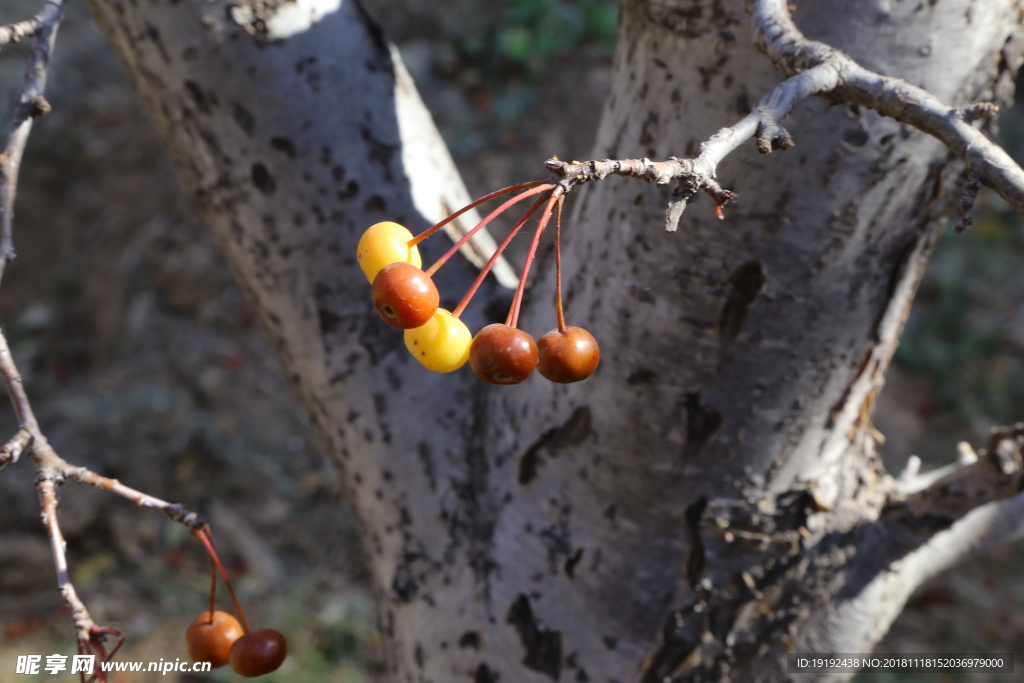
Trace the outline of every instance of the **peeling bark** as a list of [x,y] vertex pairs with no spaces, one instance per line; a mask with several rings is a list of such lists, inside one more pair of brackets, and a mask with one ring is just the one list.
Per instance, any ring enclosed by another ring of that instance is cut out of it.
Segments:
[[[937,140],[857,106],[831,108],[820,99],[799,105],[786,125],[797,145],[787,151],[718,169],[719,180],[743,201],[720,223],[700,201],[688,210],[678,234],[663,233],[666,190],[621,178],[608,179],[571,198],[578,218],[565,230],[563,251],[567,321],[589,328],[603,345],[603,364],[585,385],[558,386],[534,380],[510,389],[481,386],[468,372],[431,377],[404,353],[400,338],[373,315],[353,250],[363,228],[379,220],[403,221],[415,230],[464,200],[456,174],[410,82],[376,24],[354,1],[134,3],[87,0],[167,141],[169,148],[344,477],[372,569],[393,678],[397,681],[782,680],[787,650],[864,652],[878,640],[928,566],[947,564],[985,539],[993,542],[1019,519],[1019,434],[1003,435],[977,461],[916,494],[898,488],[874,454],[871,411],[930,250],[953,195],[944,193],[960,170]],[[771,63],[756,50],[740,0],[628,1],[622,3],[613,87],[597,137],[594,158],[693,156],[699,143],[741,115],[780,80]],[[956,105],[1007,98],[1021,55],[1018,2],[852,3],[830,0],[801,6],[794,18],[809,37],[828,42],[877,72],[901,77]],[[551,328],[552,271],[540,265],[522,326],[537,335]],[[927,514],[930,498],[972,481],[987,482],[954,514],[935,520]],[[469,267],[448,267],[439,288],[457,298],[473,274]]]

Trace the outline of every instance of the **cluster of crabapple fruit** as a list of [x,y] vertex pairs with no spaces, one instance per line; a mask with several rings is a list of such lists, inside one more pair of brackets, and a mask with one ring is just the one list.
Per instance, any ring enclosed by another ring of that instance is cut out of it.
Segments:
[[[201,613],[186,630],[185,638],[189,656],[195,662],[210,662],[212,668],[218,668],[230,663],[233,670],[243,677],[256,677],[278,670],[287,655],[287,641],[281,633],[271,628],[251,629],[233,587],[214,549],[208,527],[192,532],[205,546],[211,558],[211,585],[208,610]],[[215,610],[216,582],[218,571],[226,585],[238,616],[237,620],[231,613]]]
[[[378,223],[366,230],[357,246],[357,261],[372,286],[371,293],[374,306],[387,324],[404,330],[405,346],[427,370],[443,373],[455,371],[468,361],[476,375],[489,383],[506,385],[522,383],[536,369],[544,378],[557,383],[570,383],[584,380],[594,372],[600,359],[599,345],[585,328],[566,326],[562,304],[561,273],[561,220],[565,189],[560,185],[544,182],[532,182],[504,188],[475,201],[414,237],[405,227],[393,222]],[[542,206],[542,211],[506,321],[486,326],[474,336],[459,318],[485,277],[512,239]],[[439,307],[440,295],[432,279],[433,274],[475,234],[515,204],[530,197],[536,197],[532,205],[514,225],[485,265],[457,307],[452,312]],[[530,267],[535,257],[539,241],[553,213],[555,218],[556,313],[559,327],[542,336],[539,341],[517,327],[521,304]],[[427,270],[421,270],[422,262],[417,245],[463,213],[487,201],[514,192],[518,192],[489,214],[459,240]]]

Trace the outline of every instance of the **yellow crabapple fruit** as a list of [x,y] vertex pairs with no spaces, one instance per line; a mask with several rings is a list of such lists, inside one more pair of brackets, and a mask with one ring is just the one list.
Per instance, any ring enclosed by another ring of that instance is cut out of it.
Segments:
[[363,234],[357,246],[357,260],[368,281],[372,283],[378,272],[386,266],[396,262],[409,263],[418,268],[422,267],[422,261],[418,247],[407,245],[414,238],[410,231],[403,226],[393,222],[381,222],[370,227]]
[[453,317],[449,311],[439,308],[428,322],[419,327],[405,330],[404,335],[405,345],[412,355],[427,369],[435,372],[446,373],[457,370],[468,361],[472,336],[465,324],[460,320]]

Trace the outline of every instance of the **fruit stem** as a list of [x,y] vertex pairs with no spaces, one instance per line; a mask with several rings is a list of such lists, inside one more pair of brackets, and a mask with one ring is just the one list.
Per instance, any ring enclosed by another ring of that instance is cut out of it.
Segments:
[[518,286],[505,324],[513,328],[517,326],[521,303],[530,267],[534,259],[540,239],[550,219],[553,205],[563,194],[564,190],[561,186],[557,186],[550,193],[526,258]]
[[535,202],[512,228],[480,271],[474,282],[452,314],[453,318],[458,319],[499,257],[522,227],[547,199],[542,197]]
[[562,212],[564,200],[564,195],[558,197],[555,212],[556,217],[555,230],[555,255],[556,277],[556,309],[559,333],[565,334],[566,329],[563,307],[562,294],[561,247],[560,249],[561,235]]
[[499,196],[523,189],[531,188],[547,183],[544,181],[531,181],[531,182],[519,184],[501,189],[491,193],[467,205],[424,231],[408,242],[410,248],[415,246],[429,237],[441,228],[453,220],[467,211],[474,208],[479,205]]
[[227,574],[214,549],[212,541],[212,536],[207,525],[197,531],[192,532],[204,545],[227,587],[244,633],[247,634],[250,632],[250,627],[245,614]]
[[428,277],[432,277],[434,273],[474,235],[488,224],[495,218],[516,203],[536,194],[552,189],[555,186],[548,184],[541,184],[512,197],[488,215],[460,239],[425,272]]

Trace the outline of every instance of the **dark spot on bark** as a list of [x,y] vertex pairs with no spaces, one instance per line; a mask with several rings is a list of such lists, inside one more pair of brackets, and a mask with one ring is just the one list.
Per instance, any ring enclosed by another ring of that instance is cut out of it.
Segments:
[[329,334],[336,332],[340,328],[343,318],[340,316],[325,308],[318,308],[319,326],[322,333]]
[[733,342],[742,330],[746,322],[750,305],[762,291],[766,282],[766,274],[759,261],[749,261],[738,268],[729,276],[729,291],[719,313],[717,325],[720,340],[724,343]]
[[659,134],[658,127],[659,120],[658,115],[654,112],[650,112],[647,117],[642,127],[641,134],[639,139],[640,145],[653,145],[657,139]]
[[331,170],[332,176],[336,183],[340,183],[345,179],[346,173],[345,168],[339,165],[334,165]]
[[243,106],[237,102],[232,102],[232,116],[239,127],[248,135],[252,136],[255,126],[255,120],[251,113]]
[[368,156],[371,161],[380,165],[384,171],[387,180],[391,181],[391,166],[392,160],[399,148],[399,145],[386,143],[379,140],[375,137],[372,130],[365,126],[361,128],[361,136],[367,146]]
[[562,449],[579,444],[592,433],[591,412],[588,405],[575,410],[564,424],[546,431],[519,459],[517,477],[520,484],[525,485],[537,477],[542,453],[546,453],[549,457],[556,457]]
[[745,116],[750,113],[752,109],[748,92],[743,87],[737,97],[735,107],[737,113],[742,116]]
[[296,149],[293,143],[289,138],[281,136],[276,136],[271,139],[270,143],[272,148],[285,154],[293,160],[296,156]]
[[401,602],[410,602],[419,593],[420,587],[426,580],[427,574],[432,568],[431,562],[420,552],[414,546],[413,550],[408,548],[402,553],[394,570],[394,577],[391,581],[391,590],[394,594],[395,599]]
[[497,673],[492,671],[485,663],[481,663],[475,671],[473,679],[474,683],[497,683],[499,676]]
[[252,165],[251,174],[251,178],[254,185],[265,195],[272,195],[276,190],[276,182],[264,164],[260,162],[257,162]]
[[602,639],[603,644],[605,645],[608,650],[613,650],[617,649],[618,639],[612,636],[604,636]]
[[344,201],[350,200],[354,198],[358,195],[360,187],[356,180],[350,180],[343,189],[338,191],[336,196],[339,200]]
[[704,446],[717,432],[720,428],[722,423],[721,415],[717,409],[703,405],[699,393],[686,393],[683,415],[686,422],[686,442],[683,449],[683,457],[688,461],[696,457]]
[[860,128],[847,130],[843,135],[843,139],[849,144],[855,147],[862,147],[868,142],[869,138],[868,133],[864,130]]
[[459,648],[471,648],[475,650],[480,650],[481,640],[480,635],[475,631],[465,631],[459,639],[458,644]]
[[155,27],[147,23],[145,26],[145,30],[148,37],[153,41],[157,48],[163,61],[167,64],[170,64],[170,58],[161,40],[159,30]]
[[618,503],[611,503],[606,507],[602,513],[602,516],[610,522],[614,523],[616,521],[618,512]]
[[424,667],[425,656],[422,647],[420,643],[416,643],[414,650],[414,658],[418,667],[421,669]]
[[429,489],[433,493],[436,489],[436,480],[435,469],[430,446],[425,442],[422,441],[418,443],[417,451],[426,476]]
[[373,195],[364,202],[363,210],[367,212],[387,212],[387,205],[384,199],[379,195]]
[[690,584],[691,588],[695,590],[706,566],[706,559],[703,541],[700,535],[699,530],[701,519],[708,504],[707,498],[703,496],[686,508],[686,526],[691,542],[690,547],[684,564],[687,578]]
[[585,669],[580,668],[575,676],[575,680],[581,682],[587,682],[591,680],[588,675]]
[[184,82],[185,87],[200,113],[205,114],[209,114],[211,110],[210,104],[200,86],[194,81],[188,80]]
[[575,570],[583,555],[583,549],[579,548],[565,561],[564,568],[567,576],[571,579],[575,578]]
[[648,384],[654,383],[657,377],[656,373],[646,368],[639,368],[630,374],[627,378],[627,384],[631,385]]
[[525,651],[523,665],[530,669],[547,675],[555,681],[559,680],[562,663],[562,637],[560,632],[542,627],[535,617],[529,599],[526,595],[520,595],[511,605],[506,621],[515,628]]
[[654,297],[650,293],[649,288],[645,288],[631,287],[631,294],[638,300],[643,303],[651,304],[655,303]]

